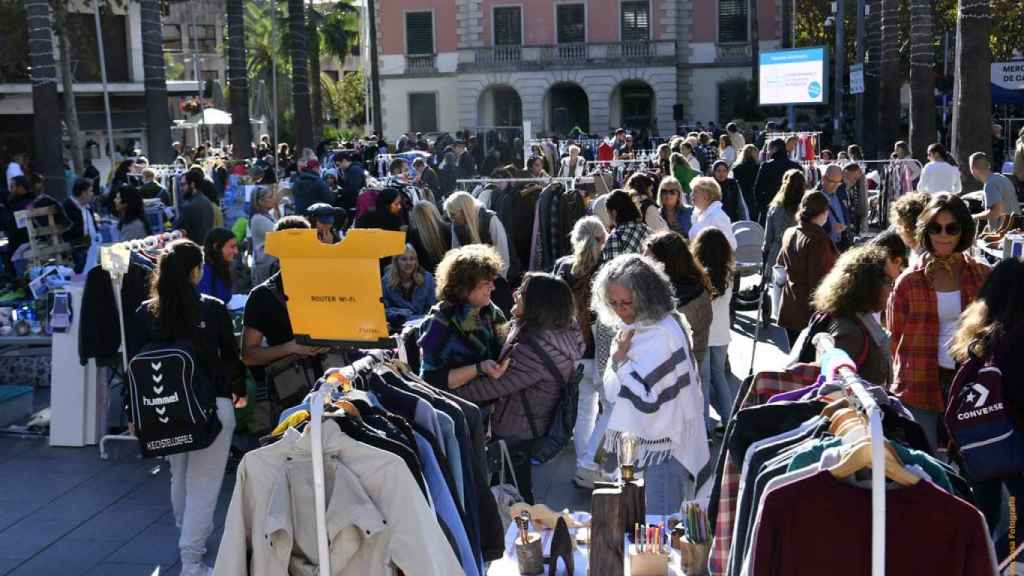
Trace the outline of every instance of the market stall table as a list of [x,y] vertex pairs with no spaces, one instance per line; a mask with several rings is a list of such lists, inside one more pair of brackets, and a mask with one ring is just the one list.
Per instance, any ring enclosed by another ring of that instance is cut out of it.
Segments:
[[[520,576],[518,564],[516,559],[514,541],[517,535],[517,528],[514,522],[509,527],[505,536],[505,552],[502,558],[491,563],[487,571],[487,576]],[[574,552],[574,576],[587,576],[589,564],[589,546],[578,544]],[[681,567],[679,551],[671,549],[668,576],[686,576]],[[546,557],[550,550],[551,537],[553,531],[548,530],[543,532],[542,538]],[[648,524],[656,524],[663,521],[663,516],[647,515]],[[562,576],[568,576],[561,562],[557,563],[557,575]],[[574,513],[573,516],[579,520],[589,520],[589,514],[583,513]],[[575,529],[570,531],[575,538]],[[543,574],[548,574],[546,566]]]

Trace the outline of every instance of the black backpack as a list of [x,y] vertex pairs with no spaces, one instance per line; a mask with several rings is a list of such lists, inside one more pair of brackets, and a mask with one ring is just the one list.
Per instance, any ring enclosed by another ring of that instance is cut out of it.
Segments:
[[520,395],[533,437],[535,441],[531,457],[541,463],[545,463],[559,454],[572,438],[578,410],[579,385],[583,375],[582,365],[578,365],[567,383],[564,378],[548,354],[535,342],[525,339],[520,342],[532,349],[540,358],[549,372],[561,386],[561,394],[549,427],[543,434],[539,430],[532,412],[526,391],[520,391]]
[[131,414],[143,457],[155,457],[203,449],[212,444],[222,427],[217,417],[213,386],[198,366],[197,356],[191,342],[185,339],[171,342],[150,341],[128,363],[128,379]]

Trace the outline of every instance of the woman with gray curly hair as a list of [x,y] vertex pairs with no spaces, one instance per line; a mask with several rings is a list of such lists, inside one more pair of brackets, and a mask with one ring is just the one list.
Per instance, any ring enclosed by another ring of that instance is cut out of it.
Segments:
[[656,515],[676,512],[684,498],[708,495],[710,482],[692,489],[694,479],[705,477],[704,468],[711,463],[703,415],[703,394],[684,319],[676,310],[676,301],[670,280],[660,266],[650,258],[629,254],[617,257],[603,266],[594,280],[592,306],[603,322],[617,328],[611,357],[603,375],[605,396],[613,402],[605,438],[605,449],[618,453],[622,436],[628,434],[637,440],[636,466],[645,470],[647,510]]

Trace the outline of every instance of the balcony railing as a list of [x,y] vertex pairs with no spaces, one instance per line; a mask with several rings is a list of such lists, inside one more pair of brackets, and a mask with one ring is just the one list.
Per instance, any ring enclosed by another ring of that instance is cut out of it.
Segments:
[[435,55],[406,55],[406,73],[428,73],[437,72],[436,68]]
[[525,70],[567,66],[615,66],[627,64],[632,65],[669,65],[675,62],[676,52],[675,40],[658,41],[633,41],[613,43],[569,43],[550,45],[518,46],[502,46],[462,49],[459,52],[459,69],[463,71]]
[[523,47],[518,45],[512,46],[497,46],[479,49],[476,55],[476,63],[483,65],[511,65],[517,64],[523,59]]
[[749,44],[728,44],[724,45],[717,45],[716,48],[717,61],[721,63],[736,62],[748,62],[751,57],[751,49]]

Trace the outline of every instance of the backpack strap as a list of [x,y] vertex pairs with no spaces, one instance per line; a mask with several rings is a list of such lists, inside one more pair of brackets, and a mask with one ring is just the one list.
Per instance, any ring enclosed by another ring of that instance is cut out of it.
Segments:
[[[561,389],[566,388],[566,381],[551,358],[538,344],[531,339],[524,339],[519,342],[528,347],[539,357],[546,368],[556,380],[559,384]],[[525,390],[520,390],[520,397],[534,438],[538,438],[541,436],[528,399]]]
[[863,337],[862,346],[862,351],[855,360],[855,362],[858,367],[863,366],[869,356],[870,350],[871,340],[867,330],[862,324],[860,320],[855,317],[854,320],[861,332]]

